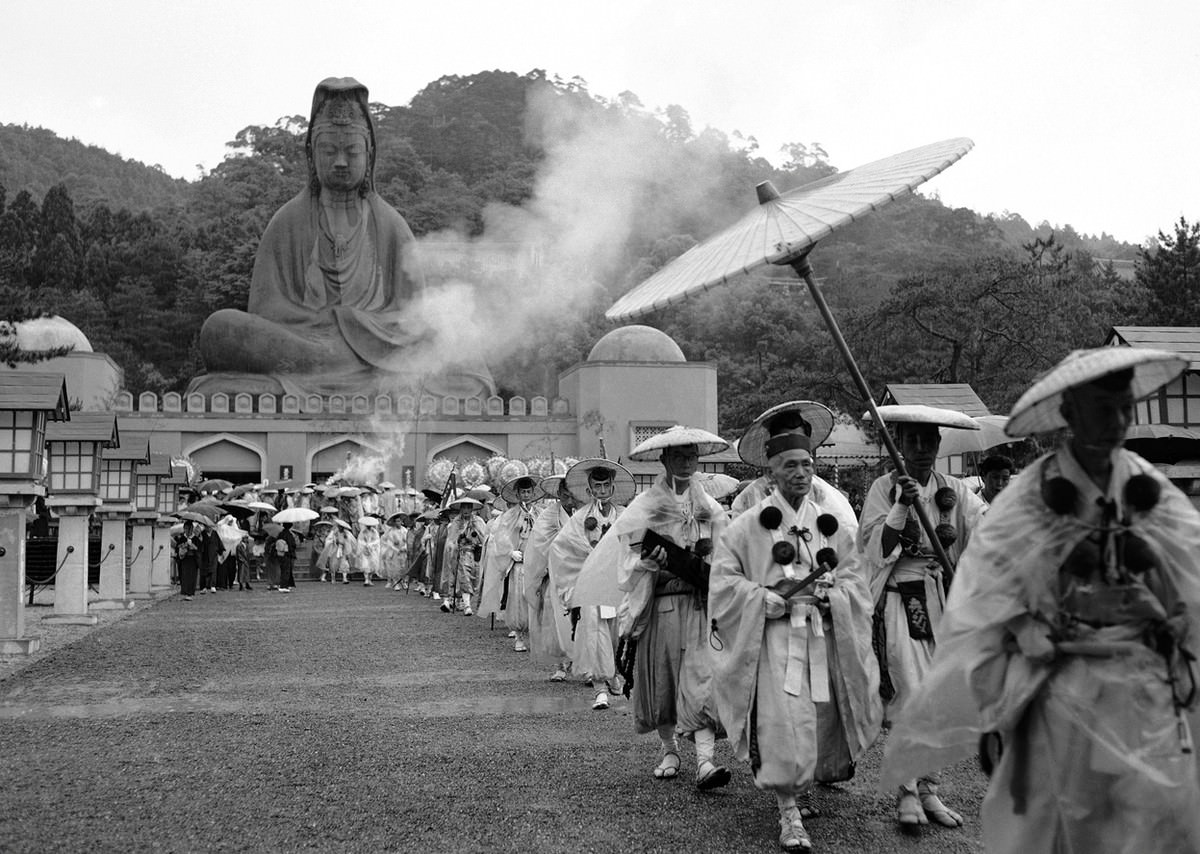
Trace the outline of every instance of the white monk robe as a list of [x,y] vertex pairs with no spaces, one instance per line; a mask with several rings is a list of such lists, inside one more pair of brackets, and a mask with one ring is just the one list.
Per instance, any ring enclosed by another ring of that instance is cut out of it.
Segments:
[[407,569],[408,539],[408,528],[389,526],[380,537],[381,554],[381,562],[383,573],[391,585],[399,585]]
[[578,673],[599,683],[607,683],[611,688],[616,672],[615,655],[618,638],[616,615],[618,610],[614,604],[581,604],[575,597],[576,586],[586,566],[588,572],[603,575],[616,585],[619,550],[609,549],[597,553],[598,545],[615,524],[624,508],[612,503],[607,514],[602,511],[598,502],[592,501],[572,516],[553,543],[550,556],[560,598],[568,609],[579,607],[580,613],[572,648],[573,669]]
[[380,561],[381,555],[380,532],[373,526],[363,526],[358,536],[358,568],[364,573],[364,582],[370,581],[373,575],[379,575],[381,571]]
[[[963,555],[939,631],[938,651],[919,695],[903,707],[886,746],[880,786],[891,787],[917,774],[974,756],[981,731],[1000,732],[1005,746],[981,809],[984,845],[995,854],[1082,852],[1090,854],[1200,851],[1200,785],[1195,752],[1184,753],[1180,715],[1175,712],[1165,657],[1146,644],[1147,628],[1160,621],[1141,616],[1154,599],[1189,637],[1183,645],[1200,654],[1200,517],[1188,498],[1139,455],[1115,450],[1109,488],[1103,495],[1065,447],[1034,462],[1000,493]],[[1112,501],[1118,519],[1128,516],[1130,532],[1146,542],[1156,568],[1135,576],[1120,604],[1094,624],[1064,618],[1072,606],[1063,596],[1073,589],[1074,602],[1110,587],[1103,582],[1081,586],[1063,566],[1071,552],[1101,523],[1098,498]],[[1021,641],[1027,632],[1045,632],[1045,622],[1066,623],[1064,640],[1122,651],[1089,655],[1061,651],[1050,664],[1023,655]],[[1157,504],[1145,512],[1131,511],[1123,500],[1125,482],[1139,472],[1152,476],[1162,490]],[[1059,515],[1049,510],[1041,494],[1044,481],[1063,476],[1077,486],[1074,511]],[[1174,671],[1181,695],[1187,693],[1191,682],[1178,666]]]
[[595,551],[598,558],[616,534],[619,545],[618,582],[623,595],[618,614],[620,635],[638,638],[632,696],[635,728],[640,734],[655,731],[661,726],[674,725],[686,736],[706,727],[721,732],[712,691],[711,651],[705,599],[701,593],[658,567],[656,561],[640,558],[641,542],[647,528],[688,549],[701,539],[718,542],[727,520],[724,509],[693,479],[683,496],[677,496],[666,475],[660,475],[649,489],[636,496]]
[[[490,619],[496,614],[501,593],[496,581],[489,575],[489,569],[493,564],[491,557],[497,524],[502,514],[497,514],[486,520],[480,519],[484,522],[485,536],[481,555],[478,565],[479,574],[471,603],[476,616]],[[495,605],[493,609],[485,612],[483,606],[486,590],[490,601],[494,592]]]
[[[719,640],[714,675],[719,713],[738,758],[750,764],[757,787],[789,794],[801,793],[815,780],[827,783],[851,778],[858,758],[875,742],[883,716],[878,690],[878,671],[870,641],[872,602],[865,580],[856,572],[855,543],[856,526],[839,523],[829,536],[822,534],[817,519],[828,511],[812,500],[804,500],[796,511],[776,491],[729,524],[718,545],[712,568],[709,607]],[[806,591],[791,598],[791,613],[769,621],[765,616],[765,592],[787,578],[803,578],[813,571],[816,552],[828,546],[838,555],[838,566]],[[792,544],[797,556],[793,565],[782,566],[773,559],[772,548],[778,541]],[[783,523],[771,531],[763,526],[758,515],[767,507],[778,508]],[[791,532],[807,530],[810,540]]]
[[[813,474],[809,498],[819,504],[824,512],[832,514],[842,523],[857,528],[858,517],[849,501],[843,493],[827,481]],[[775,491],[774,485],[768,476],[761,476],[750,483],[735,498],[730,507],[731,518],[736,518]]]
[[[881,693],[889,708],[899,708],[910,694],[914,693],[931,662],[936,642],[936,628],[946,601],[941,568],[924,531],[919,526],[914,509],[909,508],[909,529],[919,536],[919,543],[908,552],[899,544],[887,555],[882,554],[882,533],[897,490],[894,473],[881,476],[871,486],[866,499],[857,538],[861,571],[867,579],[876,608],[873,639],[880,664]],[[920,488],[920,499],[933,525],[946,524],[953,526],[957,541],[945,549],[952,565],[963,550],[986,505],[960,479],[934,472],[926,485]],[[953,509],[944,512],[934,504],[937,491],[944,486],[952,490],[956,499]]]
[[509,629],[521,632],[527,631],[529,623],[529,610],[524,597],[524,563],[515,561],[511,557],[513,551],[523,552],[528,538],[532,531],[537,504],[528,507],[518,504],[507,508],[492,524],[486,555],[483,589],[477,614],[482,617],[499,614]]
[[537,517],[525,551],[525,597],[530,609],[530,646],[532,659],[538,663],[559,665],[570,658],[570,620],[554,583],[549,564],[551,546],[559,532],[571,516],[557,499],[547,505]]

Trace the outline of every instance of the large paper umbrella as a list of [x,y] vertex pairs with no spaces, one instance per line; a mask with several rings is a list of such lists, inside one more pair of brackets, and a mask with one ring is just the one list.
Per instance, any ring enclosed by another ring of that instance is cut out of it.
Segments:
[[769,264],[790,265],[805,255],[817,242],[839,228],[907,193],[961,159],[974,145],[969,139],[957,138],[921,147],[801,186],[782,195],[767,181],[757,187],[760,206],[719,234],[694,247],[619,299],[605,314],[610,320],[625,321],[640,317]]
[[274,513],[277,509],[274,505],[268,502],[257,501],[246,502],[245,506],[253,510],[261,512],[269,512]]
[[[875,401],[814,278],[808,255],[814,245],[837,229],[906,194],[962,158],[974,145],[969,139],[957,138],[921,147],[810,183],[781,195],[768,181],[757,186],[759,207],[716,236],[688,251],[617,301],[605,314],[610,320],[632,320],[769,264],[791,266],[806,284],[863,399],[873,411]],[[949,578],[953,569],[935,534],[932,522],[919,502],[914,505],[922,525]],[[879,433],[899,473],[906,471],[895,443],[885,428]]]
[[938,456],[943,457],[959,454],[986,451],[997,446],[1021,441],[1005,434],[1004,429],[1009,417],[1000,415],[973,416],[980,429],[976,431],[957,429],[942,430],[942,437]]
[[278,523],[299,523],[311,521],[317,519],[319,516],[318,512],[308,508],[298,507],[290,507],[275,513],[272,517],[272,521]]
[[233,482],[223,479],[211,479],[204,481],[198,485],[197,489],[202,492],[213,493],[231,489],[234,487]]

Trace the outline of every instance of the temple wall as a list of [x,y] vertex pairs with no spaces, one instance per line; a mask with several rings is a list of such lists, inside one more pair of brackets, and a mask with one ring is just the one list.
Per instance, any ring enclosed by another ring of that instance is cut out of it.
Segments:
[[[599,456],[599,440],[603,436],[607,456],[625,461],[631,449],[650,433],[675,424],[683,424],[718,432],[717,371],[712,365],[697,362],[649,363],[590,362],[576,364],[560,376],[560,391],[577,417],[577,440],[580,456]],[[658,465],[630,463],[631,471],[648,466],[652,471]]]
[[430,399],[410,402],[422,412],[397,413],[397,401],[349,396],[338,399],[287,401],[266,394],[254,400],[198,395],[159,395],[124,391],[116,403],[121,433],[153,436],[154,451],[193,458],[206,472],[237,472],[247,480],[293,478],[305,483],[315,475],[327,475],[345,463],[345,452],[380,457],[384,477],[395,482],[419,482],[428,461],[438,456],[475,457],[497,453],[514,457],[577,456],[577,425],[566,400],[535,397],[471,401]]

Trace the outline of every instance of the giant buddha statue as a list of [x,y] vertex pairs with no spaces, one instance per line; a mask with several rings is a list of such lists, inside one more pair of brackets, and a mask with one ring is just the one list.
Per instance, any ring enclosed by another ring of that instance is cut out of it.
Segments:
[[264,232],[254,264],[247,312],[227,308],[211,314],[201,329],[199,347],[209,374],[194,378],[188,391],[271,393],[425,392],[462,398],[494,394],[493,381],[481,359],[472,364],[438,356],[433,331],[412,312],[414,300],[426,286],[414,252],[415,239],[403,217],[374,191],[373,180],[376,146],[366,87],[351,78],[328,78],[316,87],[306,142],[310,184],[278,210]]

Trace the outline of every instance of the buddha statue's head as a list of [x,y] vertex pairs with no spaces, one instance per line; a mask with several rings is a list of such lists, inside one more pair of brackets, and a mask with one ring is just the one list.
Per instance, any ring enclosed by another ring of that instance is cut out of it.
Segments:
[[323,187],[336,192],[348,192],[356,190],[361,196],[373,189],[373,175],[375,159],[375,136],[368,106],[368,89],[353,78],[327,78],[318,85],[315,92],[306,142],[306,154],[309,166],[310,190],[316,196]]

